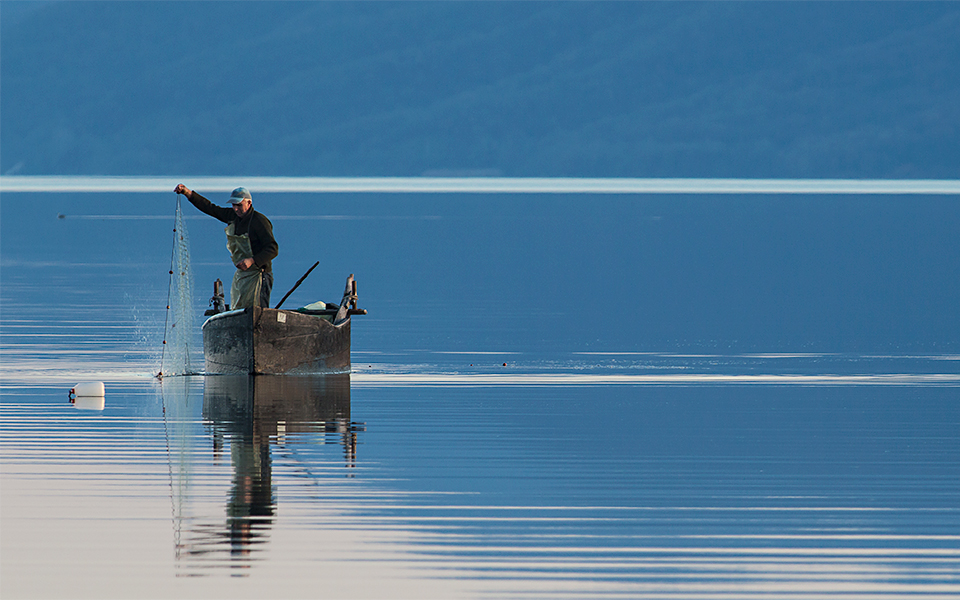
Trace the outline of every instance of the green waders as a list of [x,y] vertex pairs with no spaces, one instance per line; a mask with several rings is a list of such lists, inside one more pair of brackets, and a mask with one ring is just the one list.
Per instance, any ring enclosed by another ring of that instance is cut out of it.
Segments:
[[[230,296],[230,310],[242,309],[258,305],[262,281],[262,274],[259,268],[254,267],[245,271],[237,269],[233,278]],[[235,223],[231,222],[225,230],[227,238],[227,248],[235,265],[247,258],[254,258],[248,234],[236,235],[234,231]]]

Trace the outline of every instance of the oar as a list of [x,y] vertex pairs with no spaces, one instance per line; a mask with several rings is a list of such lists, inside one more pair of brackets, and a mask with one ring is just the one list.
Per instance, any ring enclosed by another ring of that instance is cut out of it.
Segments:
[[275,309],[279,309],[283,303],[299,286],[314,269],[319,265],[319,261],[317,261],[308,270],[284,296],[276,306]]

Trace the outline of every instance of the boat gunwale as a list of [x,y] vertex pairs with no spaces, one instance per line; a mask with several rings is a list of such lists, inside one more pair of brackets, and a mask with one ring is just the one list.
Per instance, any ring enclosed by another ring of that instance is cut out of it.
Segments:
[[[346,318],[340,322],[335,324],[328,320],[323,318],[324,315],[311,314],[294,309],[274,309],[268,307],[260,309],[264,311],[275,311],[279,313],[295,314],[313,318],[326,323],[333,327],[339,328],[346,322],[350,321],[353,315],[348,314]],[[211,322],[225,318],[233,317],[243,315],[247,313],[248,308],[240,309],[230,310],[209,316],[201,326],[201,329],[206,328]]]

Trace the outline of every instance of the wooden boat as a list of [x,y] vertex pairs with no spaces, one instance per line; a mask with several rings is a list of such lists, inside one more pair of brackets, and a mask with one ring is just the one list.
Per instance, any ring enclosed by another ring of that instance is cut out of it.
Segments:
[[352,275],[347,279],[347,287],[340,305],[324,305],[328,308],[290,310],[256,307],[218,312],[217,292],[211,302],[216,307],[205,314],[211,315],[202,326],[205,364],[205,374],[274,374],[341,373],[350,371],[351,315],[366,314],[366,310],[356,308],[356,283]]

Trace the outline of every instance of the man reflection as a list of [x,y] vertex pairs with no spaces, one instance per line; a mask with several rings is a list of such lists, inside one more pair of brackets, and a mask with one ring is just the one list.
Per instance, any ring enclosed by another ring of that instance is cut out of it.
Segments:
[[269,437],[261,434],[259,420],[251,419],[252,431],[231,438],[231,461],[233,468],[233,482],[226,508],[229,537],[232,555],[245,555],[249,553],[249,546],[257,541],[261,535],[256,529],[265,531],[271,523],[275,510],[275,490],[272,484],[272,470]]

